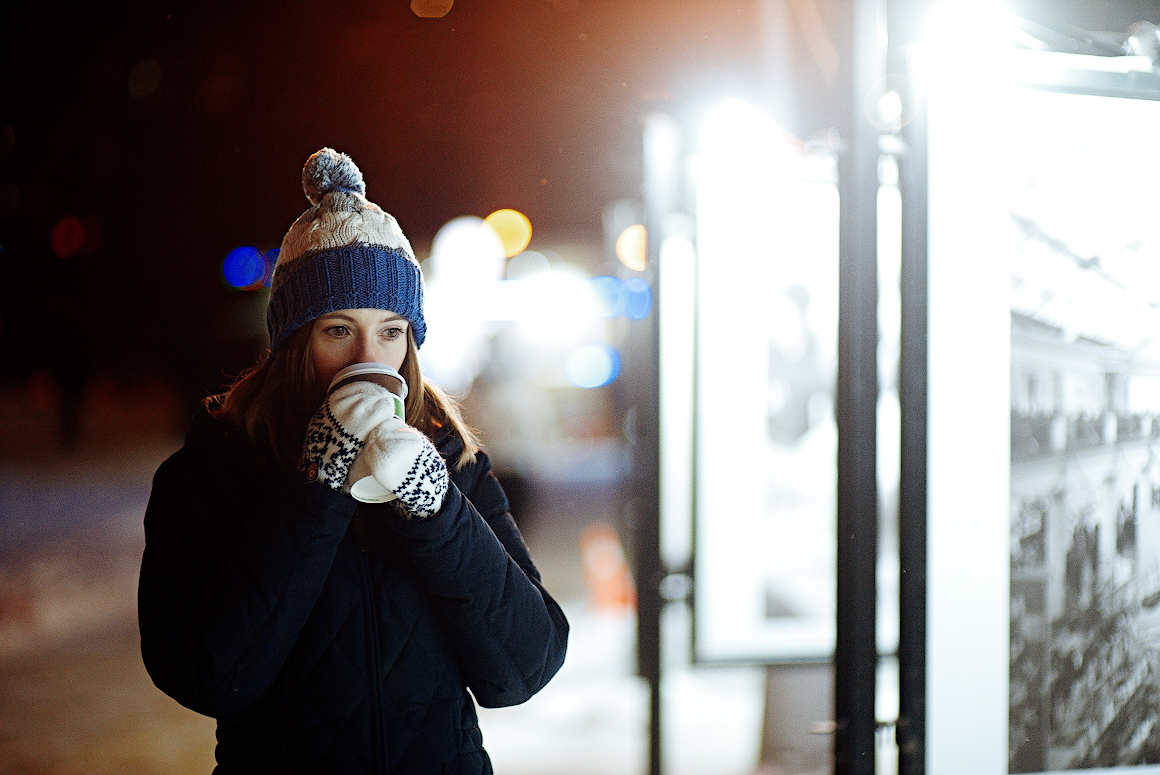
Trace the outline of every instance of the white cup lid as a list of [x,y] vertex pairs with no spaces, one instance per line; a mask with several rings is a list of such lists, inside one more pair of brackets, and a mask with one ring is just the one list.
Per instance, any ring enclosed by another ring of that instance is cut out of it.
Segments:
[[339,371],[332,380],[327,390],[333,389],[335,385],[344,380],[349,378],[370,375],[383,375],[392,377],[398,380],[401,386],[401,393],[399,397],[405,400],[408,394],[408,387],[402,375],[394,368],[386,364],[371,362],[366,362],[351,365]]

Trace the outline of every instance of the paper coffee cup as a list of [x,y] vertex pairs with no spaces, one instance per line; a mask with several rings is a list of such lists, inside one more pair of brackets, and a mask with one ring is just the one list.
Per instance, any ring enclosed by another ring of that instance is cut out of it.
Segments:
[[328,389],[328,393],[332,392],[341,385],[357,380],[369,381],[387,388],[394,399],[394,414],[401,419],[405,419],[405,400],[408,394],[408,386],[399,372],[387,364],[368,362],[354,364],[339,371],[332,380]]
[[[394,415],[405,422],[405,400],[408,394],[408,386],[399,372],[387,364],[368,362],[355,364],[341,370],[334,376],[328,389],[328,394],[343,385],[356,380],[369,381],[387,388],[394,400]],[[357,501],[369,503],[383,503],[394,500],[396,496],[384,487],[371,475],[351,484],[350,493]]]

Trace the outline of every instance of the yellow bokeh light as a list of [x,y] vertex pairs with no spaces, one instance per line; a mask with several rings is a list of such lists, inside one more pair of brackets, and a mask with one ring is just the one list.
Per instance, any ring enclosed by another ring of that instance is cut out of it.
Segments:
[[644,226],[637,224],[627,228],[621,233],[616,242],[616,251],[618,259],[627,267],[636,271],[644,271],[647,263],[647,233]]
[[524,214],[512,209],[502,209],[491,213],[483,221],[494,230],[502,242],[505,258],[510,258],[517,255],[527,248],[531,240],[532,232],[531,222]]

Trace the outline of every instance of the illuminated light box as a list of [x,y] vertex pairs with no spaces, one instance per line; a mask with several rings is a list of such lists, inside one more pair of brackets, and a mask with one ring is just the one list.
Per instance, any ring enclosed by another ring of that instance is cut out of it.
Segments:
[[1160,233],[1156,232],[1160,173],[1160,77],[1131,57],[1113,58],[1014,51],[989,53],[985,67],[969,60],[916,66],[915,73],[926,80],[929,207],[927,771],[944,775],[1086,772],[1160,773],[1160,736]]
[[694,656],[698,661],[780,662],[829,660],[834,642],[836,445],[837,433],[832,407],[836,369],[838,273],[838,196],[832,161],[810,157],[782,141],[783,134],[759,112],[733,100],[724,104],[706,123],[702,151],[692,160],[696,181],[696,414],[694,564]]

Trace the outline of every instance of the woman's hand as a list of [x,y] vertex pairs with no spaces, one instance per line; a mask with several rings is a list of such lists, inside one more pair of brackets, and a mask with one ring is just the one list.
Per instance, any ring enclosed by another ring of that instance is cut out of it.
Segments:
[[[442,505],[448,489],[448,474],[446,465],[433,444],[424,434],[396,417],[392,417],[373,428],[368,434],[351,476],[352,482],[359,482],[363,476],[370,476],[383,488],[394,495],[404,516],[413,519],[423,519],[434,515]],[[361,500],[359,490],[356,486],[353,496]]]
[[372,429],[389,419],[394,418],[395,398],[385,387],[367,381],[353,381],[332,391],[308,426],[300,468],[308,480],[322,482],[336,491],[349,492],[348,473]]

